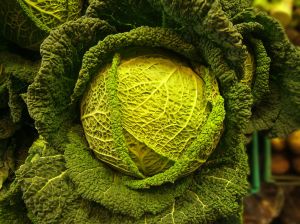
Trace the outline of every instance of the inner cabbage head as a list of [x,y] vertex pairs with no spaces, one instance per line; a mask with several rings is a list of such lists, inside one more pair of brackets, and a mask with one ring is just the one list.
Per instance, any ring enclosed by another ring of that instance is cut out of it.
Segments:
[[[201,132],[201,128],[205,123],[211,110],[211,102],[214,97],[219,94],[217,83],[209,74],[208,70],[203,67],[198,68],[196,73],[187,63],[176,57],[162,52],[145,52],[137,54],[131,54],[123,57],[117,69],[117,91],[122,117],[122,126],[127,152],[138,168],[147,177],[164,171],[181,159],[189,146]],[[128,174],[133,175],[123,164],[114,145],[111,123],[111,109],[108,102],[110,93],[107,86],[111,63],[102,68],[90,83],[82,99],[81,106],[81,120],[89,146],[100,160]],[[192,171],[199,167],[194,167]]]

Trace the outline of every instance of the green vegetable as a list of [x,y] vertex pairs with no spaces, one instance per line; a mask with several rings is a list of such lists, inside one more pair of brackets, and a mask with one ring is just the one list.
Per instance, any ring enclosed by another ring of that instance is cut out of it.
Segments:
[[[51,72],[47,75],[38,75],[36,81],[30,87],[27,100],[31,115],[36,121],[41,135],[52,145],[57,145],[55,154],[46,155],[49,150],[45,149],[43,154],[33,157],[33,161],[26,164],[18,175],[22,186],[28,181],[33,184],[37,184],[37,190],[26,196],[27,206],[34,211],[39,222],[44,222],[50,219],[62,222],[67,219],[73,220],[78,218],[85,219],[87,223],[96,219],[107,220],[107,222],[117,223],[124,219],[131,223],[140,222],[146,219],[148,223],[168,222],[175,218],[175,222],[188,223],[192,220],[207,220],[206,216],[202,218],[203,211],[216,219],[221,218],[223,212],[217,212],[222,207],[230,214],[236,214],[239,210],[239,195],[246,193],[246,180],[239,178],[247,173],[246,155],[243,149],[243,140],[240,127],[230,121],[230,117],[239,117],[239,125],[246,121],[245,116],[249,117],[250,103],[250,90],[246,85],[238,84],[231,87],[226,98],[232,99],[228,106],[236,109],[228,112],[228,118],[225,122],[235,128],[225,132],[225,138],[219,142],[218,147],[209,157],[209,161],[201,166],[200,173],[196,172],[185,177],[179,178],[190,165],[189,160],[180,160],[169,169],[162,172],[141,180],[123,174],[96,160],[89,151],[82,128],[74,123],[74,107],[81,97],[90,78],[96,74],[105,62],[101,60],[107,58],[116,49],[137,47],[150,48],[155,51],[156,48],[166,48],[179,55],[182,61],[197,59],[197,51],[193,46],[187,43],[171,31],[158,28],[143,27],[127,33],[122,33],[108,36],[96,46],[86,52],[78,79],[74,75],[73,71],[65,72],[61,70],[63,76],[68,76],[60,80],[62,88],[53,83],[46,89],[36,87],[48,82],[42,79],[56,80]],[[198,139],[204,142],[199,149],[192,148],[188,153],[195,156],[186,158],[196,158],[204,152],[202,147],[208,144],[215,145],[220,136],[220,129],[222,129],[222,101],[216,101],[212,105],[211,111]],[[46,203],[53,206],[63,203],[48,195],[54,188],[65,192],[63,201],[71,201],[63,207],[75,210],[66,210],[65,217],[57,216],[57,210],[53,213],[45,213],[42,207],[32,203],[43,195],[48,199]],[[49,160],[49,164],[54,164],[57,158],[63,165],[66,158],[66,168],[54,169],[51,177],[44,176],[45,170],[49,170],[43,160]],[[58,96],[63,103],[60,108],[43,98],[48,98],[49,92],[65,89]],[[80,212],[82,216],[71,217],[67,214],[72,214],[92,206],[94,202],[98,204],[94,210],[84,213]],[[203,67],[202,72],[203,80],[213,79],[213,72],[206,73]],[[212,90],[215,86],[207,82],[205,87],[216,93],[214,97],[218,98],[217,91]],[[73,24],[74,30],[84,22],[86,23],[91,19],[85,19]],[[44,119],[45,113],[53,114],[61,114],[50,119]],[[222,199],[218,201],[210,200],[216,194]],[[227,183],[229,187],[227,192],[221,191]],[[43,89],[47,94],[35,92]],[[67,182],[70,177],[75,186]],[[30,176],[23,177],[31,172],[30,170],[35,171]],[[49,44],[43,46],[52,47],[49,37]],[[236,159],[231,159],[232,155],[237,155]],[[43,189],[39,194],[35,194],[39,189]],[[112,116],[118,116],[117,110]],[[234,168],[225,168],[229,164]],[[46,58],[42,63],[49,63]],[[157,188],[149,187],[157,184]],[[46,104],[37,107],[39,103]],[[37,176],[36,182],[32,176]],[[173,218],[171,210],[175,211]],[[160,57],[162,49],[158,51]],[[75,207],[71,204],[84,207]],[[216,129],[218,134],[214,137]],[[63,32],[63,28],[57,31]],[[210,94],[206,94],[208,100]],[[237,169],[237,173],[231,172]],[[78,202],[84,200],[84,204]],[[170,60],[168,55],[167,62]]]
[[[26,93],[26,104],[40,136],[31,147],[26,162],[16,171],[16,177],[0,201],[0,207],[19,220],[26,215],[34,223],[237,223],[241,222],[242,200],[248,191],[248,163],[245,149],[246,135],[256,130],[265,130],[274,135],[284,135],[300,125],[300,119],[292,115],[300,108],[299,92],[300,80],[299,51],[288,42],[280,25],[265,14],[248,8],[250,1],[194,1],[112,1],[92,0],[85,16],[74,21],[69,21],[53,30],[41,46],[42,59],[39,71]],[[26,209],[13,211],[20,200],[24,202]],[[0,221],[6,218],[0,212]],[[147,7],[140,9],[143,2]]]
[[[57,59],[52,58],[51,54],[44,54],[41,67],[55,68],[54,64],[57,60],[67,64],[60,66],[60,76],[47,69],[40,71],[34,82],[29,88],[27,102],[31,115],[35,120],[40,133],[45,139],[43,144],[37,143],[31,148],[29,157],[26,162],[17,173],[17,178],[26,194],[24,198],[27,207],[34,215],[35,222],[78,222],[91,223],[101,219],[108,223],[118,223],[122,221],[130,223],[142,222],[146,219],[148,223],[168,222],[175,218],[175,222],[188,223],[192,220],[206,221],[207,215],[220,220],[225,209],[230,217],[234,215],[240,211],[239,201],[240,195],[246,193],[246,179],[240,178],[247,172],[246,155],[243,149],[243,139],[240,127],[228,118],[239,117],[239,126],[245,119],[245,110],[249,112],[251,99],[249,95],[250,89],[245,85],[240,84],[230,87],[226,97],[232,99],[226,107],[237,108],[227,113],[236,115],[227,117],[225,123],[234,127],[231,131],[224,131],[224,139],[219,142],[217,149],[214,149],[207,162],[200,167],[201,172],[195,172],[180,178],[179,168],[186,169],[185,165],[189,165],[189,161],[182,160],[167,170],[141,180],[125,175],[94,158],[85,140],[83,128],[75,122],[80,116],[79,111],[75,112],[83,94],[87,90],[86,86],[101,67],[112,60],[110,56],[117,49],[125,49],[119,52],[123,59],[128,53],[127,49],[145,49],[150,49],[151,55],[154,50],[159,57],[165,57],[167,62],[174,60],[181,64],[185,64],[194,69],[195,74],[201,75],[203,80],[214,80],[213,71],[207,68],[197,66],[199,58],[196,48],[185,41],[172,31],[159,28],[142,27],[127,33],[122,33],[108,36],[96,46],[95,44],[106,28],[105,23],[95,19],[85,18],[67,24],[56,30],[53,37],[60,34],[64,43],[69,43],[70,51],[61,51],[61,47],[57,49],[53,48],[52,35],[42,44],[42,52],[56,51]],[[206,82],[205,88],[210,94],[209,87],[216,95],[211,99],[212,105],[211,110],[200,135],[199,140],[205,139],[205,143],[215,145],[220,136],[221,125],[209,126],[217,121],[223,124],[222,113],[222,101],[213,101],[218,98],[218,91],[212,89],[217,86]],[[70,58],[80,58],[80,53],[86,52],[81,66],[71,68],[67,66]],[[65,33],[65,28],[84,31],[80,39],[72,38],[71,32]],[[193,149],[189,153],[199,155],[204,152],[200,146],[199,151]],[[58,191],[64,194],[60,199],[53,197]],[[211,200],[216,193],[220,197],[220,201]],[[52,212],[45,212],[45,204],[50,206]],[[228,191],[223,192],[224,185],[228,184]],[[55,101],[49,100],[49,94],[55,97]],[[215,130],[219,130],[214,139],[212,134]],[[35,202],[45,199],[43,205]],[[172,52],[164,56],[166,49]],[[44,84],[49,83],[49,87],[41,87]],[[79,76],[75,75],[82,66]],[[102,32],[97,34],[103,25]],[[40,148],[38,154],[36,144]],[[153,183],[158,187],[150,187]],[[88,51],[90,45],[95,45]],[[172,217],[172,210],[176,211]],[[98,28],[93,25],[98,23]],[[92,36],[96,39],[89,40]],[[203,47],[208,46],[203,42]],[[231,155],[236,155],[234,160]],[[62,43],[56,43],[59,47]],[[239,94],[234,93],[238,90]]]

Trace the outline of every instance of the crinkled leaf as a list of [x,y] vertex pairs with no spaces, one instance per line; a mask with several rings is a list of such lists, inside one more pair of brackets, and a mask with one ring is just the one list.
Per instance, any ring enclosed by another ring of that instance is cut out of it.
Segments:
[[0,91],[0,97],[3,98],[3,104],[1,107],[7,111],[6,116],[7,121],[11,121],[14,123],[20,122],[25,108],[25,104],[23,100],[20,95],[26,93],[28,85],[32,82],[39,69],[40,64],[39,60],[32,61],[25,58],[16,54],[11,53],[8,51],[0,52],[0,63],[2,71],[1,72],[1,78],[0,83],[2,91]]
[[13,156],[13,151],[12,147],[9,146],[9,142],[5,140],[0,140],[0,193],[3,188],[3,186],[5,182],[8,178],[11,171],[14,167]]
[[167,184],[158,188],[138,190],[133,190],[127,187],[124,183],[133,178],[127,177],[112,169],[108,166],[99,161],[94,158],[85,143],[85,139],[81,137],[83,133],[75,129],[76,130],[69,133],[69,138],[70,144],[67,145],[65,153],[67,164],[68,172],[72,180],[76,186],[76,190],[80,193],[83,198],[100,203],[102,205],[112,211],[137,218],[141,217],[144,213],[156,214],[162,211],[174,202],[175,198],[181,195],[189,185],[189,179],[182,179],[175,184]]
[[233,26],[232,22],[228,18],[222,8],[222,6],[219,1],[212,0],[206,1],[203,0],[199,1],[165,0],[161,1],[153,0],[149,0],[151,3],[162,8],[165,13],[180,24],[186,27],[191,27],[197,35],[201,36],[204,34],[223,49],[224,51],[221,53],[225,55],[225,60],[232,62],[237,68],[246,58],[246,49],[242,42],[242,37]]
[[21,194],[17,194],[14,198],[10,198],[10,199],[4,202],[0,200],[0,223],[7,224],[30,224],[32,223],[28,217],[27,216],[27,211],[23,200]]
[[41,135],[47,139],[51,138],[61,142],[64,129],[63,124],[73,118],[75,114],[73,113],[74,107],[69,105],[71,93],[79,71],[79,65],[82,59],[82,55],[91,45],[95,44],[97,40],[108,34],[113,32],[113,28],[105,22],[98,19],[82,18],[75,21],[69,22],[54,31],[43,43],[41,49],[41,53],[43,57],[41,64],[41,68],[33,84],[29,86],[27,101],[28,109],[30,114],[36,122],[36,127]]
[[253,0],[234,0],[236,1],[228,0],[219,0],[223,10],[224,10],[225,14],[230,18],[231,18],[237,14],[242,11],[246,8],[247,8],[251,7]]
[[43,39],[49,34],[50,30],[67,21],[76,19],[80,16],[82,4],[81,0],[62,1],[54,0],[39,1],[31,0],[14,0],[8,1],[0,0],[1,7],[0,10],[0,14],[2,21],[0,23],[1,30],[4,37],[16,43],[22,47],[34,50],[38,50]]
[[[142,25],[154,26],[161,26],[163,22],[163,13],[154,7],[153,7],[145,0],[125,0],[117,2],[113,0],[93,0],[87,9],[86,16],[99,18],[104,20],[115,26],[119,32],[126,31],[130,29],[138,27]],[[117,3],[118,7],[115,7]]]
[[70,202],[76,200],[77,196],[74,192],[71,184],[69,184],[65,168],[63,155],[57,154],[51,154],[52,149],[46,145],[44,141],[38,140],[33,146],[31,150],[31,155],[27,160],[25,164],[20,167],[16,174],[16,180],[20,183],[23,194],[23,199],[30,213],[32,221],[41,223],[46,222],[50,222],[52,223],[60,220],[63,212],[64,213],[69,211],[68,206]]
[[[247,10],[234,18],[235,23],[240,23],[248,30],[247,34],[259,40],[254,39],[256,46],[259,46],[261,52],[260,56],[259,63],[264,62],[260,68],[262,72],[254,79],[261,84],[259,88],[253,89],[254,96],[264,88],[265,94],[261,94],[261,102],[253,107],[252,129],[254,128],[259,130],[264,129],[270,130],[271,135],[278,136],[284,136],[296,129],[300,128],[300,123],[299,116],[295,116],[300,107],[300,66],[299,62],[300,54],[299,50],[289,42],[280,24],[275,20],[260,12],[259,13],[252,10]],[[267,67],[271,58],[271,62],[269,68]],[[262,52],[265,49],[266,54]]]
[[49,32],[53,28],[67,21],[77,19],[80,15],[83,2],[82,0],[70,0],[66,1],[56,0],[47,0],[43,1],[27,0],[16,0],[19,4],[23,10],[31,19],[35,24],[35,25],[41,29]]
[[44,31],[37,28],[36,26],[21,8],[17,0],[13,0],[9,1],[1,0],[0,2],[1,6],[0,8],[1,22],[0,20],[1,33],[5,38],[12,41],[16,43],[20,46],[26,48],[33,49],[37,50],[42,40],[46,37],[47,33]]
[[27,216],[27,211],[26,207],[22,198],[22,194],[19,183],[16,181],[11,182],[13,183],[6,183],[4,187],[5,188],[0,189],[0,223],[15,224],[30,224],[31,222],[29,218]]

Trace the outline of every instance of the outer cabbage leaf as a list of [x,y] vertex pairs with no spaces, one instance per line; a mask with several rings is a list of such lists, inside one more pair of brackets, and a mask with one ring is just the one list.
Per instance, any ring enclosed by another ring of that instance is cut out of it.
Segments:
[[0,11],[0,23],[1,33],[5,38],[14,42],[23,47],[37,50],[42,40],[47,35],[47,31],[42,30],[38,29],[32,21],[31,21],[20,7],[17,0],[9,1],[1,0],[0,3],[1,4]]
[[270,130],[270,134],[274,136],[284,136],[290,133],[294,130],[300,128],[300,123],[299,116],[294,116],[300,110],[300,66],[299,62],[300,54],[299,50],[289,42],[282,28],[278,22],[261,12],[256,12],[252,10],[247,10],[234,18],[235,25],[250,38],[250,43],[253,47],[258,63],[255,76],[253,83],[253,96],[256,101],[251,112],[253,113],[251,123],[248,129],[248,133],[254,130]]
[[20,187],[17,181],[12,182],[12,173],[15,169],[16,164],[15,163],[15,158],[13,157],[14,149],[9,140],[0,140],[0,223],[15,224],[19,223],[22,224],[27,224],[31,223],[27,215],[27,211],[23,201],[21,192]]
[[[29,146],[31,145],[35,136],[35,131],[27,126],[23,125],[22,129],[16,131],[14,135],[6,139],[0,140],[0,206],[0,223],[30,223],[29,218],[27,218],[27,210],[24,203],[19,183],[15,178],[15,172],[24,162],[26,158]],[[23,122],[25,123],[25,118]]]
[[59,154],[53,148],[46,148],[47,146],[43,139],[38,139],[33,145],[30,150],[30,154],[26,161],[26,163],[20,167],[16,174],[16,178],[24,191],[22,197],[29,211],[29,218],[35,223],[37,222],[42,223],[48,222],[52,223],[59,222],[63,213],[67,212],[73,208],[65,206],[75,200],[77,195],[73,192],[72,186],[65,183],[67,175],[65,169],[63,156]]
[[230,18],[231,18],[237,14],[242,11],[246,8],[247,8],[251,7],[253,0],[237,0],[233,1],[229,0],[220,0],[220,5],[221,3],[222,8],[227,16]]
[[[84,18],[77,19],[79,20],[69,22],[54,31],[43,43],[41,47],[41,54],[43,57],[41,64],[41,68],[36,78],[34,83],[29,86],[28,91],[27,104],[29,112],[32,117],[36,122],[36,127],[39,132],[46,140],[51,139],[58,144],[61,141],[64,134],[64,125],[74,118],[74,105],[69,105],[65,103],[70,101],[70,95],[78,74],[80,61],[84,52],[99,39],[108,34],[114,32],[114,29],[105,22],[98,19]],[[46,88],[39,88],[37,83],[48,83]],[[57,116],[59,114],[62,116]]]
[[[23,199],[28,210],[28,216],[33,223],[86,223],[90,224],[95,223],[110,223],[112,218],[114,223],[134,223],[132,219],[128,218],[124,219],[124,217],[120,215],[113,215],[103,207],[97,204],[81,198],[75,190],[74,185],[68,177],[68,173],[65,167],[64,156],[57,150],[52,147],[40,137],[31,147],[29,156],[24,165],[18,170],[16,178],[22,189],[23,193]],[[12,218],[14,223],[19,220],[16,217],[17,212],[14,212]]]
[[66,147],[65,152],[66,164],[70,177],[77,187],[76,189],[83,198],[97,202],[104,206],[110,210],[121,214],[128,215],[135,218],[139,218],[146,213],[153,214],[160,213],[174,203],[176,197],[179,197],[186,189],[190,183],[190,180],[186,178],[179,181],[176,185],[168,184],[156,189],[152,189],[132,190],[124,184],[133,177],[126,176],[112,169],[93,157],[85,141],[83,130],[80,128],[74,128],[68,135],[70,143]]
[[0,223],[3,224],[30,224],[32,223],[28,217],[27,216],[27,211],[23,200],[22,199],[20,192],[18,194],[13,197],[12,197],[4,202],[3,202],[0,197]]
[[26,93],[28,85],[33,82],[33,80],[39,69],[40,61],[38,60],[31,61],[21,56],[11,53],[7,51],[2,51],[4,52],[0,52],[0,64],[1,68],[0,75],[0,84],[1,88],[0,93],[2,104],[1,108],[7,111],[5,114],[7,121],[11,120],[14,123],[20,122],[25,106],[24,99],[22,99],[21,95]]
[[81,9],[83,2],[82,0],[61,1],[55,0],[47,0],[43,1],[29,0],[16,0],[20,5],[25,13],[29,15],[29,16],[36,25],[42,29],[48,31],[53,28],[58,26],[66,21],[73,20],[79,17],[80,13],[81,13]]
[[[64,156],[56,149],[51,147],[44,139],[40,138],[33,145],[30,149],[29,156],[27,159],[25,164],[21,166],[17,173],[16,179],[22,188],[23,194],[23,199],[28,210],[28,216],[33,223],[102,223],[108,223],[112,214],[105,209],[104,207],[81,198],[75,190],[74,185],[69,179],[67,170],[65,168]],[[118,223],[129,223],[128,220],[124,220],[122,216],[116,216],[112,218]],[[14,221],[18,221],[17,217]]]
[[200,1],[166,0],[161,1],[153,0],[147,0],[152,4],[162,9],[173,20],[185,27],[190,28],[198,35],[202,36],[203,34],[207,36],[224,50],[225,59],[237,67],[246,59],[246,49],[242,42],[242,36],[237,31],[223,10],[219,0]]
[[[186,35],[188,39],[193,33],[200,36],[204,35],[208,36],[224,50],[223,54],[226,56],[223,58],[236,66],[240,66],[247,56],[246,48],[242,42],[242,37],[237,31],[227,16],[228,15],[234,15],[250,5],[249,1],[220,1],[216,0],[202,1],[188,1],[176,0],[172,1],[144,0],[127,1],[117,2],[112,0],[106,1],[94,0],[87,10],[87,16],[102,18],[110,22],[117,27],[118,31],[128,31],[129,28],[134,28],[137,26],[160,26],[172,28],[181,34]],[[117,3],[118,7],[114,7]]]
[[34,50],[38,50],[43,39],[49,34],[50,30],[67,21],[79,18],[82,5],[81,0],[64,1],[52,0],[41,1],[31,0],[13,0],[9,1],[1,0],[0,5],[1,3],[0,14],[1,19],[0,23],[1,31],[4,37],[16,43],[22,47]]
[[116,27],[119,32],[126,31],[130,29],[135,28],[142,25],[155,26],[160,26],[166,22],[167,18],[164,18],[164,14],[154,7],[151,6],[147,1],[143,0],[125,0],[121,1],[109,0],[93,0],[87,9],[86,14],[87,16],[92,17],[99,18],[109,22],[112,25]]
[[[179,196],[172,200],[170,205],[161,212],[154,215],[146,213],[139,218],[133,218],[132,215],[140,210],[132,210],[127,208],[138,206],[136,209],[146,208],[159,209],[170,195],[170,186],[166,186],[165,190],[159,189],[150,189],[151,194],[157,194],[157,205],[152,203],[155,197],[149,197],[148,200],[139,201],[135,195],[140,193],[131,191],[129,195],[125,194],[121,189],[125,187],[121,182],[123,177],[116,176],[112,179],[115,185],[109,183],[102,189],[106,185],[99,184],[99,181],[109,181],[113,177],[109,168],[93,159],[89,152],[80,147],[85,144],[82,136],[76,127],[68,135],[69,139],[66,143],[65,157],[68,162],[64,162],[64,156],[42,139],[36,141],[30,150],[30,155],[25,163],[17,173],[17,180],[21,184],[26,205],[30,212],[29,216],[33,222],[66,223],[74,222],[95,223],[107,222],[112,223],[200,223],[212,223],[216,220],[228,215],[235,216],[239,210],[240,194],[246,192],[246,181],[243,177],[247,169],[245,152],[243,148],[243,143],[235,133],[229,131],[216,152],[200,172],[187,179],[189,184],[184,186],[189,186],[188,190],[177,185]],[[118,209],[112,209],[112,206],[119,206],[123,213],[127,213],[126,216],[118,214]],[[140,192],[141,197],[147,197],[147,189]],[[99,195],[107,196],[107,202],[100,200]],[[108,170],[105,172],[98,172],[104,168]],[[137,204],[131,204],[135,200],[140,202]],[[246,101],[240,101],[240,107]],[[99,178],[99,174],[108,176]],[[229,146],[230,150],[223,150]],[[231,155],[235,155],[234,160]],[[215,200],[216,196],[220,200]],[[125,203],[120,203],[123,199]],[[105,207],[101,206],[104,202]],[[180,193],[183,189],[184,193]],[[141,203],[144,203],[144,208]]]

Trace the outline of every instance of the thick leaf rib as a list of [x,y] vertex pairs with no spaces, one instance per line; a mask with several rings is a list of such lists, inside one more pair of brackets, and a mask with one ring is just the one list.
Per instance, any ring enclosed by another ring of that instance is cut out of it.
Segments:
[[138,177],[145,177],[139,170],[137,166],[129,156],[125,138],[123,131],[122,124],[122,120],[121,105],[118,96],[118,72],[119,74],[118,68],[120,63],[121,57],[120,59],[120,54],[115,54],[113,58],[112,64],[110,70],[108,71],[107,90],[109,94],[108,97],[108,107],[111,113],[110,121],[111,125],[112,133],[113,146],[116,150],[117,155],[120,157],[120,162],[125,164],[130,173],[134,174]]

